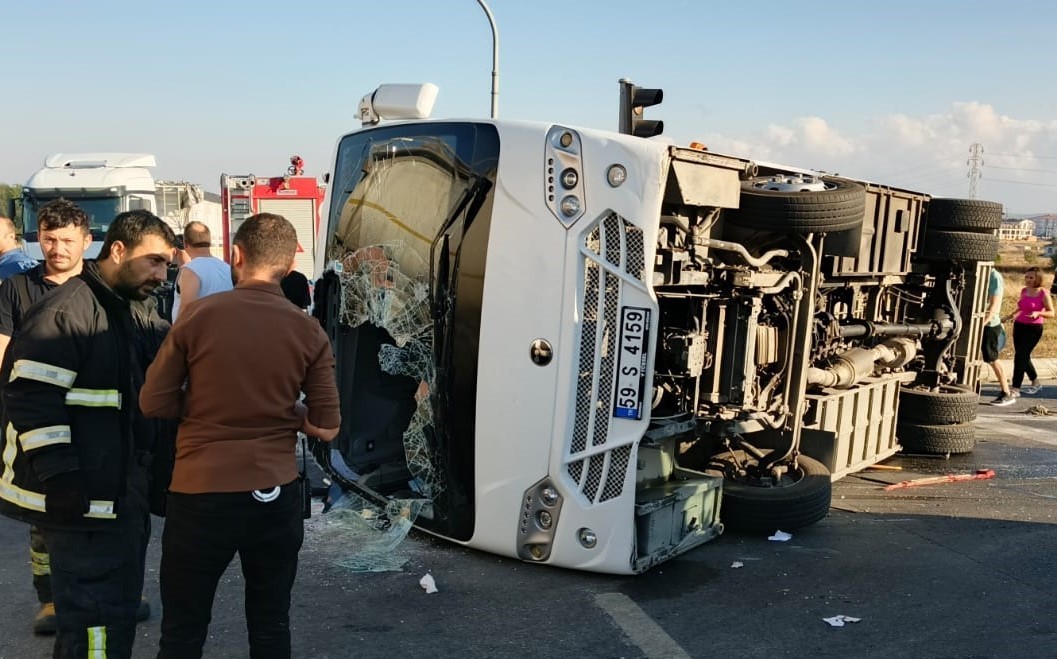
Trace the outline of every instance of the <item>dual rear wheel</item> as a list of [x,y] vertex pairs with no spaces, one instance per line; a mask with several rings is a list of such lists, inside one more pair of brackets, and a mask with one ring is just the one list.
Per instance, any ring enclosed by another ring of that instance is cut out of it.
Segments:
[[976,416],[978,404],[978,395],[968,388],[952,385],[942,385],[935,388],[910,388],[900,389],[898,419],[896,435],[905,453],[934,454],[969,454],[975,447],[975,428],[973,422]]
[[994,232],[1000,227],[1002,220],[1002,205],[994,202],[973,199],[935,198],[928,202],[925,214],[925,230],[918,245],[917,258],[922,261],[941,262],[966,262],[993,261],[997,253],[999,241]]

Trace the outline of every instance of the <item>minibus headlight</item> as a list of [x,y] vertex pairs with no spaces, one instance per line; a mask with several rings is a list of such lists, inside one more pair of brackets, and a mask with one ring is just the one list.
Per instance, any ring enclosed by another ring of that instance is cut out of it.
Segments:
[[549,559],[563,504],[563,499],[558,489],[550,478],[545,477],[524,491],[518,522],[517,545],[519,558],[531,561],[545,561]]
[[567,229],[585,214],[587,205],[586,188],[583,174],[583,145],[579,135],[575,130],[553,125],[547,134],[545,142],[544,162],[543,197],[548,208],[558,221]]
[[607,181],[611,187],[617,188],[627,180],[627,171],[625,167],[619,164],[612,164],[607,170]]
[[579,541],[584,548],[593,549],[597,544],[597,535],[590,529],[585,527],[579,529],[577,535]]
[[543,530],[550,530],[553,524],[553,519],[551,514],[547,510],[542,510],[537,513],[536,520],[539,527]]
[[548,506],[554,506],[557,502],[559,498],[559,495],[556,489],[548,486],[543,488],[540,493],[540,498],[543,503]]
[[562,214],[568,217],[573,217],[580,213],[581,207],[579,198],[574,195],[566,195],[561,201],[560,207]]

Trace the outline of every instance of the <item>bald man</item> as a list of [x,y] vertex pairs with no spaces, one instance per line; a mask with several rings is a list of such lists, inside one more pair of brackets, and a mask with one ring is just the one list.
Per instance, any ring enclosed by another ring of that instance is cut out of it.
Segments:
[[209,228],[201,222],[195,221],[185,226],[184,231],[185,252],[190,260],[181,268],[177,277],[172,312],[172,321],[176,321],[183,307],[197,299],[216,293],[233,289],[230,266],[222,260],[213,256],[210,251],[211,237]]
[[16,228],[12,220],[0,213],[0,281],[12,275],[27,271],[38,265],[38,262],[23,251],[19,242]]

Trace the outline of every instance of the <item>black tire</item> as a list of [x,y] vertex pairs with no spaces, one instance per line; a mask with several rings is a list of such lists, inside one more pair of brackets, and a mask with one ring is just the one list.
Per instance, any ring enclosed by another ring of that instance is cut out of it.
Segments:
[[996,235],[958,231],[928,230],[923,235],[917,250],[917,256],[919,260],[928,261],[968,261],[972,262],[985,261],[993,261],[997,254],[999,241]]
[[975,232],[992,232],[1000,227],[1002,220],[1002,205],[995,202],[971,199],[943,198],[934,198],[927,204],[926,225],[929,229],[956,230]]
[[936,390],[900,388],[898,418],[901,423],[939,425],[964,423],[975,419],[979,405],[979,397],[975,392],[963,387],[951,385],[942,385]]
[[827,189],[820,191],[778,191],[759,188],[759,181],[744,181],[742,185],[739,209],[729,211],[725,218],[733,225],[752,229],[779,232],[814,233],[842,231],[861,227],[865,216],[865,189],[856,183],[843,179],[829,178],[824,180]]
[[915,453],[935,455],[952,454],[966,454],[972,452],[976,444],[975,428],[972,423],[963,423],[940,425],[904,423],[898,423],[896,431],[896,436],[903,448],[903,453]]
[[[789,483],[775,487],[764,487],[730,478],[729,474],[725,474],[720,516],[725,528],[735,531],[772,533],[777,530],[789,530],[806,527],[819,521],[828,514],[832,496],[832,484],[829,471],[822,463],[801,454],[798,458],[799,473],[789,478]],[[741,450],[733,452],[738,462],[743,463],[748,456]],[[733,459],[728,452],[725,461]],[[718,455],[713,461],[724,457]]]

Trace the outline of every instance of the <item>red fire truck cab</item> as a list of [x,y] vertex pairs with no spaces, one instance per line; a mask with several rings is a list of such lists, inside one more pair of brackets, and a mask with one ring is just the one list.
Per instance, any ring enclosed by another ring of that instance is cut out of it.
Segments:
[[321,220],[321,209],[325,194],[325,186],[314,177],[303,175],[303,159],[294,155],[286,175],[271,177],[259,177],[252,175],[221,175],[221,186],[224,259],[230,260],[232,239],[242,222],[252,215],[265,212],[281,215],[294,224],[298,237],[298,247],[294,268],[312,280],[313,274],[316,238]]

